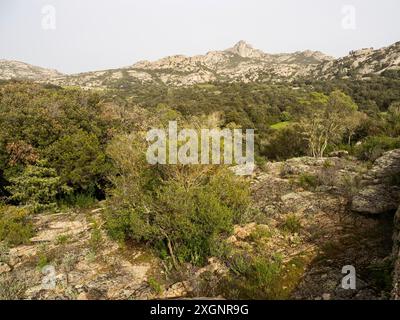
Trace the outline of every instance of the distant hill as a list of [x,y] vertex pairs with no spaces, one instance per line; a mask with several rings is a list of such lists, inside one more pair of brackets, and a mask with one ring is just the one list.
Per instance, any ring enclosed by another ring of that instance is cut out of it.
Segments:
[[40,80],[49,80],[55,77],[63,76],[63,74],[55,70],[40,67],[31,65],[23,62],[6,60],[0,60],[0,79],[8,80],[9,79],[15,79]]
[[115,69],[89,72],[71,75],[63,75],[56,71],[33,66],[20,62],[0,60],[0,79],[18,78],[49,82],[65,86],[79,86],[85,88],[105,88],[126,89],[135,84],[152,83],[158,83],[175,86],[184,86],[215,81],[228,82],[242,82],[289,81],[301,78],[322,79],[345,78],[353,77],[360,78],[375,74],[380,74],[387,70],[400,70],[400,41],[388,47],[375,50],[371,48],[353,51],[347,56],[337,59],[324,54],[318,51],[306,51],[290,53],[270,54],[254,48],[244,41],[240,41],[231,48],[221,51],[211,51],[206,54],[189,57],[181,55],[169,56],[153,62],[147,61],[140,61],[131,66]]

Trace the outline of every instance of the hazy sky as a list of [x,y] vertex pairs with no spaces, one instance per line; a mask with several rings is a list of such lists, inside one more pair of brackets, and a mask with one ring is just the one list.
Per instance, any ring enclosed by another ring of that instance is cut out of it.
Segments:
[[[139,60],[154,60],[167,55],[178,54],[192,55],[203,54],[208,51],[225,49],[242,39],[269,53],[288,52],[308,49],[321,51],[336,56],[342,56],[352,49],[367,47],[382,47],[400,40],[400,0],[394,0],[124,0],[0,0],[0,59],[13,59],[45,67],[57,69],[62,72],[71,73],[125,66],[130,65]],[[49,5],[55,8],[55,21],[51,9]]]

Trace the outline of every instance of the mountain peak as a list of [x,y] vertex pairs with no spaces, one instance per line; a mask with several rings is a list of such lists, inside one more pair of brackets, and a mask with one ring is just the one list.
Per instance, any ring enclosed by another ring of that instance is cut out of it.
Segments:
[[263,56],[264,54],[262,51],[255,49],[249,44],[245,41],[241,40],[231,48],[230,48],[225,51],[233,53],[245,58],[257,58]]

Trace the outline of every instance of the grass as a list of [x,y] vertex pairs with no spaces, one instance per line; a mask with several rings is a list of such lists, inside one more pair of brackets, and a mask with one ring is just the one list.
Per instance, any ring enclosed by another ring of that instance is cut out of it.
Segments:
[[309,190],[315,190],[318,186],[321,183],[318,181],[318,177],[314,175],[303,173],[298,178],[298,184],[303,188]]
[[0,263],[8,263],[9,261],[9,248],[6,243],[0,243]]
[[393,279],[392,275],[393,269],[393,262],[389,258],[380,262],[374,263],[367,267],[368,275],[371,279],[374,286],[380,290],[382,290],[386,292],[390,292],[392,288]]
[[231,299],[274,300],[289,299],[290,295],[301,279],[305,271],[307,265],[310,259],[307,256],[301,255],[284,264],[282,257],[276,255],[271,257],[255,256],[251,256],[242,254],[236,256],[230,263],[231,274],[224,279],[221,283],[222,295]]
[[281,228],[286,231],[292,233],[297,233],[301,230],[302,226],[300,219],[294,214],[288,214],[285,218],[284,222],[282,223]]
[[277,130],[281,130],[286,128],[292,123],[289,121],[283,121],[285,122],[281,122],[271,125],[271,127],[270,125],[271,129]]
[[270,238],[272,235],[272,233],[268,227],[264,226],[257,226],[255,230],[251,233],[249,239],[254,242],[262,241],[264,239]]
[[93,227],[89,241],[89,245],[91,249],[92,252],[97,253],[100,248],[102,247],[104,240],[102,236],[101,231],[96,221],[93,221]]
[[154,293],[158,294],[158,295],[162,293],[162,286],[155,278],[151,277],[150,276],[147,282],[148,282],[148,284]]
[[70,239],[70,236],[65,234],[61,234],[63,235],[59,235],[56,239],[56,244],[59,245],[63,245],[68,243]]

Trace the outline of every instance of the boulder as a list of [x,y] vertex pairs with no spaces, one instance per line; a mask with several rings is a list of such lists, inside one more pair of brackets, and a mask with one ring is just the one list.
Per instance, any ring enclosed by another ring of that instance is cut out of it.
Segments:
[[352,198],[352,210],[356,212],[371,214],[379,214],[397,210],[400,200],[400,187],[395,185],[394,183],[400,175],[400,149],[396,149],[385,153],[382,157],[381,157],[376,160],[372,168],[363,177],[361,183],[362,189]]
[[0,275],[4,273],[7,273],[11,271],[11,269],[8,264],[0,262]]
[[396,210],[400,202],[400,188],[396,187],[390,187],[384,184],[380,184],[378,185],[374,185],[368,186],[362,189],[357,195],[353,197],[352,204],[352,210],[356,212],[371,214],[379,214]]

